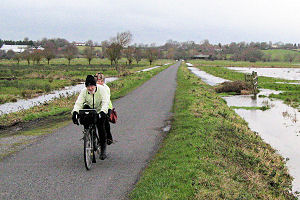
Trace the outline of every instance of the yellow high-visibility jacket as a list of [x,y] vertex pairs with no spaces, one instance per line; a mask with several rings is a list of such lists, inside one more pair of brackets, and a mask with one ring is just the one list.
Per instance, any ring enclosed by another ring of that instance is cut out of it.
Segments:
[[110,93],[104,86],[98,85],[97,85],[95,94],[90,94],[86,88],[83,88],[80,93],[75,103],[72,113],[72,115],[74,111],[79,112],[79,110],[83,108],[84,105],[87,105],[91,107],[92,108],[96,109],[99,114],[102,111],[107,114],[110,102]]

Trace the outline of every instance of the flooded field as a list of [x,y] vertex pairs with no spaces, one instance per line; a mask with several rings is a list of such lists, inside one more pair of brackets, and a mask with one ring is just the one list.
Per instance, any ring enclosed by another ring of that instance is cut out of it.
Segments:
[[[60,90],[53,91],[52,93],[40,96],[35,98],[29,99],[21,99],[16,102],[11,103],[7,103],[0,105],[0,115],[9,113],[14,112],[25,109],[28,109],[34,106],[48,102],[56,98],[60,98],[60,97],[72,95],[72,94],[80,92],[80,90],[84,88],[84,83],[83,83],[73,86],[65,87],[64,89]],[[115,77],[110,77],[105,80],[107,83],[119,79]]]
[[136,72],[142,72],[149,71],[160,67],[162,66],[156,66],[154,67],[153,67],[145,69],[138,71]]
[[[294,177],[293,186],[293,191],[300,191],[300,153],[299,149],[300,143],[300,112],[296,109],[289,106],[278,100],[272,100],[266,97],[261,97],[253,98],[253,95],[234,95],[236,96],[223,97],[229,106],[248,107],[255,107],[268,106],[271,108],[265,111],[257,110],[234,109],[237,114],[241,116],[244,120],[248,122],[250,129],[258,133],[264,141],[268,143],[282,155],[287,160],[287,164],[290,174]],[[215,85],[221,82],[219,78],[213,76],[193,67],[188,67],[191,71],[209,85]],[[267,96],[272,93],[277,94],[281,92],[270,90],[265,89],[262,89],[258,95],[262,95]]]
[[258,68],[240,67],[227,67],[228,69],[238,71],[244,73],[252,73],[252,71],[256,71],[258,74],[258,76],[264,76],[269,77],[280,78],[288,80],[296,80],[300,81],[300,68]]
[[[270,109],[265,111],[257,110],[234,109],[236,113],[245,119],[248,123],[251,130],[258,132],[261,137],[281,154],[287,161],[287,165],[289,169],[290,174],[295,178],[293,184],[293,191],[300,191],[300,153],[299,149],[300,143],[300,112],[293,108],[285,104],[279,100],[272,100],[272,101],[268,98],[261,98],[253,99],[251,95],[235,95],[237,96],[223,97],[226,101],[229,106],[237,106],[256,107],[260,106],[269,105]],[[275,93],[276,91],[267,90],[262,90],[261,94],[267,95],[271,93]]]
[[188,67],[189,70],[197,76],[201,78],[202,80],[208,84],[213,86],[224,82],[230,80],[228,80],[214,76],[210,74],[198,69],[199,68],[192,67]]

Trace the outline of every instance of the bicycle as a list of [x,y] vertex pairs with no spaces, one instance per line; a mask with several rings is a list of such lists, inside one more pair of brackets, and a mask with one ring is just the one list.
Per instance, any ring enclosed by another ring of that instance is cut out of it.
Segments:
[[92,163],[96,163],[96,152],[99,156],[100,142],[100,140],[98,135],[96,131],[96,125],[98,118],[98,114],[96,110],[94,109],[82,109],[80,110],[79,111],[79,118],[80,124],[84,125],[85,127],[83,132],[84,150],[84,161],[86,169],[89,170],[91,169]]

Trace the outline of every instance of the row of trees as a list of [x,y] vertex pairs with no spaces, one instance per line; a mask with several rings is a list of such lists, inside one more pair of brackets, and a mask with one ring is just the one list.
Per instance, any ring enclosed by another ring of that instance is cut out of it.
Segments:
[[[40,41],[35,42],[35,46],[28,47],[25,51],[19,54],[12,51],[11,50],[5,53],[4,51],[0,52],[0,58],[15,59],[18,63],[22,60],[26,60],[29,66],[31,61],[38,64],[40,63],[41,59],[45,58],[48,62],[49,65],[52,58],[61,57],[66,58],[70,64],[71,60],[77,57],[85,57],[90,65],[92,59],[98,57],[102,58],[106,57],[111,61],[111,65],[115,66],[117,71],[121,71],[118,62],[122,56],[123,57],[127,58],[127,62],[130,66],[134,60],[138,63],[143,58],[147,58],[151,64],[156,59],[159,57],[159,48],[154,45],[149,46],[143,45],[136,46],[138,45],[129,46],[132,40],[133,35],[129,32],[123,32],[118,34],[109,40],[102,42],[102,51],[95,49],[95,44],[92,40],[87,41],[85,46],[82,52],[80,52],[74,42],[70,44],[67,40],[59,38],[53,39],[44,39]],[[39,46],[44,48],[43,50],[34,48]]]
[[[10,51],[6,53],[0,51],[0,58],[15,59],[17,60],[24,59],[30,63],[30,59],[38,64],[41,58],[47,59],[48,65],[54,57],[63,57],[68,59],[70,65],[71,60],[76,57],[85,57],[90,65],[93,58],[98,57],[102,58],[106,57],[110,60],[112,65],[115,65],[118,71],[118,62],[121,57],[125,57],[130,66],[134,60],[138,63],[143,58],[149,59],[150,65],[156,59],[160,58],[177,59],[189,59],[200,54],[209,55],[211,59],[230,59],[236,61],[249,61],[253,62],[260,61],[279,61],[283,59],[278,56],[273,57],[269,54],[265,54],[260,50],[275,48],[273,47],[291,48],[300,47],[300,44],[286,44],[279,42],[274,44],[263,42],[256,42],[247,43],[243,42],[237,43],[233,42],[225,45],[220,44],[211,44],[207,39],[198,44],[193,41],[179,42],[173,40],[169,40],[163,45],[158,47],[153,44],[150,45],[140,44],[129,45],[132,41],[132,35],[129,31],[120,33],[108,40],[101,42],[101,50],[95,48],[95,46],[99,46],[99,44],[90,40],[85,43],[84,51],[79,51],[74,42],[70,43],[65,39],[60,38],[50,39],[45,38],[40,41],[34,41],[30,48],[20,55]],[[284,56],[284,60],[291,62],[297,59],[299,59],[295,53],[289,53]],[[44,48],[43,51],[35,49],[40,46]],[[28,38],[23,41],[29,41]]]

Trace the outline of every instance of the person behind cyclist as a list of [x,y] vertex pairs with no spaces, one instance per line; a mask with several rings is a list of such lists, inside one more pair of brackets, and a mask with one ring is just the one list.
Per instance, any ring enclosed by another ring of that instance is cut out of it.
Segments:
[[104,160],[107,156],[106,155],[106,137],[107,139],[105,128],[105,123],[106,123],[109,104],[110,98],[108,93],[106,89],[102,86],[97,86],[96,83],[94,76],[90,75],[89,74],[86,78],[85,85],[86,87],[82,89],[75,103],[74,107],[72,111],[72,117],[73,123],[79,125],[78,120],[78,114],[80,109],[84,109],[91,108],[96,109],[97,113],[99,113],[101,117],[97,119],[97,124],[98,134],[100,139],[100,143],[101,149],[100,159]]
[[[97,84],[104,87],[107,91],[109,95],[110,98],[110,89],[105,83],[105,78],[104,74],[99,72],[95,76]],[[107,135],[107,144],[109,145],[113,143],[113,140],[112,135],[110,129],[110,125],[108,120],[106,120],[105,127]],[[113,107],[111,100],[109,101],[108,114],[108,118]]]

